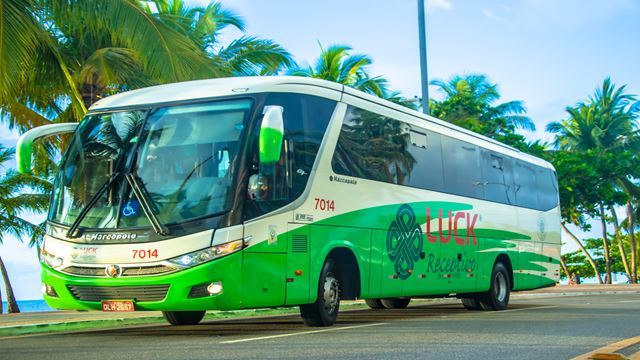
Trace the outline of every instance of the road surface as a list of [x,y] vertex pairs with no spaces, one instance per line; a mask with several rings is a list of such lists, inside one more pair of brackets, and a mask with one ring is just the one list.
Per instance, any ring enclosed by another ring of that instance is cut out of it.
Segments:
[[608,294],[513,299],[509,310],[498,312],[466,311],[460,303],[446,302],[427,304],[418,302],[403,310],[362,310],[342,312],[335,326],[328,328],[311,328],[304,326],[298,316],[288,316],[208,322],[195,326],[153,326],[64,334],[36,335],[0,338],[0,359],[17,359],[83,359],[136,360],[155,359],[404,359],[570,359],[620,341],[619,352],[629,356],[640,351],[640,338],[631,339],[640,335],[640,295],[636,293]]

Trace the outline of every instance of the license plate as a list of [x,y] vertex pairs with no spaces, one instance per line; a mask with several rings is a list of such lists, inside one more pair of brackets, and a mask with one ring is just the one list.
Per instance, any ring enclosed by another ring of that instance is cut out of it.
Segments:
[[106,300],[101,302],[102,306],[102,311],[109,312],[134,312],[134,306],[133,301],[115,300]]

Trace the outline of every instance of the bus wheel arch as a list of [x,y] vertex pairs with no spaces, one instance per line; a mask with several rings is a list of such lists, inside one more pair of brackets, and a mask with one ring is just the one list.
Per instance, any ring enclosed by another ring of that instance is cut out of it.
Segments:
[[356,257],[351,249],[344,247],[335,247],[327,254],[326,259],[332,259],[341,288],[340,298],[346,300],[354,300],[360,297],[361,291],[361,281],[359,265]]
[[507,268],[509,277],[510,286],[510,290],[513,290],[514,286],[514,278],[512,262],[507,254],[501,253],[503,254],[499,254],[494,262],[494,265],[499,262],[501,263]]
[[505,310],[508,306],[512,286],[510,283],[510,277],[508,267],[501,261],[496,260],[492,269],[490,283],[490,287],[488,291],[479,295],[478,300],[483,310],[495,311],[496,310]]

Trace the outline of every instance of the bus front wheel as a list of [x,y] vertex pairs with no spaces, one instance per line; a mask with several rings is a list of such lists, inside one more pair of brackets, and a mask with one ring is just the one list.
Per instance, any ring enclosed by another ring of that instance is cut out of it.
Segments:
[[172,325],[195,325],[199,323],[205,315],[205,311],[163,311],[163,315],[165,319]]
[[340,299],[340,285],[335,270],[334,264],[332,259],[327,259],[324,263],[319,281],[317,299],[313,304],[300,305],[300,313],[306,325],[311,326],[330,326],[334,324],[338,315]]

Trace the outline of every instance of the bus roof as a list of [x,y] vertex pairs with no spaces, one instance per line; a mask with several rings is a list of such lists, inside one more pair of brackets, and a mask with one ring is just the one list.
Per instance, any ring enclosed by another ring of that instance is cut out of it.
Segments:
[[124,92],[99,100],[90,107],[89,112],[96,112],[143,106],[155,106],[194,100],[234,95],[267,92],[281,92],[285,91],[298,92],[333,98],[335,100],[342,100],[344,93],[375,104],[383,106],[426,121],[440,128],[459,133],[465,134],[467,138],[473,138],[478,145],[490,147],[507,155],[514,156],[538,165],[553,169],[552,165],[543,160],[525,153],[495,140],[447,122],[349,87],[337,83],[319,79],[293,76],[263,76],[259,77],[236,77],[200,80],[180,82],[155,86]]

